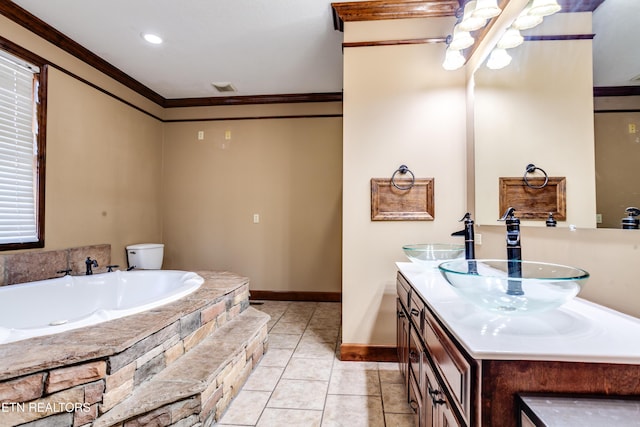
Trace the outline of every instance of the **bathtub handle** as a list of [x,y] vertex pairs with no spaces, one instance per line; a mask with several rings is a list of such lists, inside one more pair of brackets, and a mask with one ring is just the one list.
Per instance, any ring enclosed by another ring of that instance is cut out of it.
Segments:
[[70,274],[72,271],[72,269],[66,269],[62,270],[56,271],[56,274],[63,274],[63,272],[65,276]]
[[113,272],[114,267],[115,268],[117,268],[120,266],[118,265],[107,265],[106,268],[107,268],[107,272]]

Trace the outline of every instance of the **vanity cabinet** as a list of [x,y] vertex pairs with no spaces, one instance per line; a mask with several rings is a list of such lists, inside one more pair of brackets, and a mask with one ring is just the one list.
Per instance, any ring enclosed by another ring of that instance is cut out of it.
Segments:
[[405,278],[399,275],[397,284],[398,296],[397,302],[398,312],[398,342],[398,354],[401,370],[405,378],[409,403],[414,412],[417,426],[421,427],[442,426],[468,426],[470,407],[470,385],[471,365],[449,339],[430,313],[421,297],[415,292],[411,290],[411,286]]
[[[601,353],[610,349],[604,344],[595,343],[596,356],[573,356],[578,339],[609,339],[612,329],[607,335],[586,333],[586,329],[575,336],[532,337],[541,345],[551,340],[563,343],[572,342],[564,354],[556,355],[551,348],[547,354],[536,347],[527,347],[539,352],[533,354],[511,352],[509,345],[519,344],[512,341],[501,341],[483,328],[484,323],[496,317],[479,313],[474,319],[480,319],[471,328],[485,348],[472,353],[477,341],[471,340],[472,344],[459,338],[461,332],[468,337],[469,331],[452,330],[446,325],[457,320],[446,311],[448,322],[443,321],[439,310],[448,310],[460,303],[452,293],[443,298],[439,286],[448,286],[438,274],[428,276],[422,273],[408,274],[413,281],[423,283],[417,288],[400,270],[397,277],[398,343],[398,355],[410,405],[414,412],[417,426],[501,427],[518,426],[522,421],[517,405],[517,395],[524,393],[548,393],[569,395],[640,396],[640,363],[615,361],[610,364]],[[602,323],[605,315],[613,315],[602,307],[600,317],[586,311],[595,308],[580,302],[585,305],[584,319],[597,318]],[[640,320],[620,318],[628,323],[629,328],[640,328]],[[630,343],[629,351],[635,355],[635,344]],[[498,341],[498,347],[491,348]]]

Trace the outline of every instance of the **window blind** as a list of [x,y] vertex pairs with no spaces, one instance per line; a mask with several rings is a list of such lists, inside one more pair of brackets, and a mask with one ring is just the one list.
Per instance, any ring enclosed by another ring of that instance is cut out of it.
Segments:
[[2,52],[0,56],[0,244],[38,242],[36,169],[37,151],[37,142],[36,101],[38,68]]

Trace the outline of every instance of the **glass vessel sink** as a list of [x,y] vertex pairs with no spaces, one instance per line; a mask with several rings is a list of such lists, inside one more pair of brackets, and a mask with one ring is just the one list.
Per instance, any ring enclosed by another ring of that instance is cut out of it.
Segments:
[[478,306],[490,311],[505,314],[529,314],[538,313],[557,308],[576,296],[588,278],[589,273],[581,269],[567,266],[540,262],[497,260],[455,260],[441,263],[438,267],[443,276],[459,295]]
[[412,262],[423,265],[430,268],[435,268],[441,262],[458,258],[463,257],[465,252],[465,248],[464,245],[431,243],[433,244],[415,244],[402,246],[405,254]]

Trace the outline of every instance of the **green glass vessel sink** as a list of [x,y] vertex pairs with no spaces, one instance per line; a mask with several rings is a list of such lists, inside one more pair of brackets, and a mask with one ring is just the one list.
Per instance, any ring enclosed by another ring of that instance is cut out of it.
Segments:
[[505,314],[527,314],[540,313],[560,307],[577,295],[589,277],[589,273],[579,268],[555,264],[527,261],[481,260],[456,260],[443,262],[437,267],[446,280],[459,295],[477,306],[490,311]]

